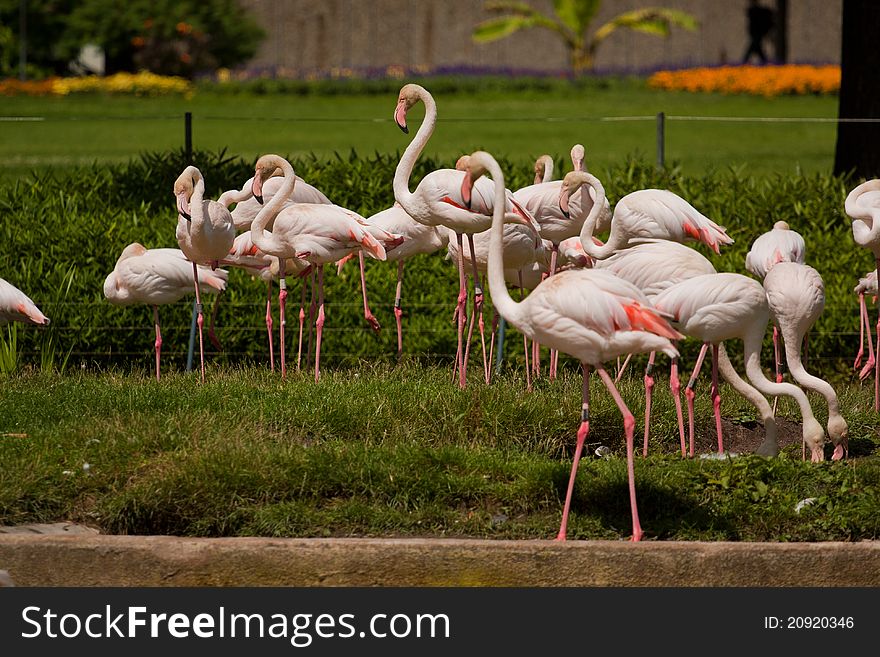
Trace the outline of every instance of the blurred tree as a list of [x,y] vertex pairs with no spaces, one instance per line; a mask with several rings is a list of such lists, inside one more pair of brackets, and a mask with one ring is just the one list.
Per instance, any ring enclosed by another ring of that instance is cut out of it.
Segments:
[[526,3],[514,0],[493,0],[484,4],[486,11],[506,14],[500,17],[487,20],[477,25],[473,33],[473,39],[477,42],[489,42],[506,37],[522,29],[537,27],[547,29],[557,34],[563,41],[569,53],[570,65],[575,76],[593,69],[596,51],[603,41],[619,28],[624,28],[665,37],[669,35],[672,25],[693,31],[698,28],[698,22],[691,14],[678,10],[654,7],[639,9],[621,13],[589,35],[588,30],[601,4],[601,0],[553,0],[554,12],[552,16],[545,15]]
[[[112,0],[43,0],[27,3],[27,31],[28,61],[50,73],[67,74],[69,63],[78,57],[83,46],[92,43],[104,49],[106,73],[144,69],[157,73],[190,77],[198,73],[241,64],[254,55],[264,35],[263,31],[236,0],[128,0],[123,3]],[[17,45],[19,0],[0,0],[0,24],[11,28]]]
[[[839,119],[880,119],[880,87],[877,83],[877,74],[880,69],[880,52],[876,44],[876,35],[880,29],[880,4],[873,0],[844,0],[843,5],[841,45],[841,83],[839,97]],[[853,174],[858,178],[871,178],[880,177],[880,123],[854,122],[850,123],[838,123],[834,174]]]
[[[74,0],[42,0],[38,3],[32,1],[26,3],[28,77],[40,77],[67,73],[69,59],[59,51],[58,43],[65,29],[66,19],[75,4]],[[21,0],[0,0],[0,33],[7,32],[7,38],[0,37],[0,58],[2,58],[0,76],[10,76],[18,74],[19,58],[19,35]]]

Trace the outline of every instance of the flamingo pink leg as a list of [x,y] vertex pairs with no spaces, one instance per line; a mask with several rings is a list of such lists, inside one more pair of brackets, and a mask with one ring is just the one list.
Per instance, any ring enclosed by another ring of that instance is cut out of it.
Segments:
[[[549,380],[555,380],[557,373],[558,355],[558,351],[551,349],[549,353],[550,362],[549,367]],[[554,242],[551,249],[551,258],[549,275],[552,276],[556,273],[556,269],[558,256],[558,244]]]
[[682,408],[680,396],[680,382],[678,374],[678,358],[673,358],[671,362],[670,377],[670,388],[676,409],[677,419],[680,438],[681,456],[685,457],[687,453],[685,439]]
[[779,343],[779,331],[778,326],[774,324],[773,329],[773,335],[774,353],[776,373],[776,383],[782,383],[783,381],[782,365]]
[[648,453],[648,443],[650,422],[652,391],[655,383],[652,374],[654,366],[654,361],[656,353],[652,351],[649,356],[648,364],[647,364],[644,377],[645,391],[645,409],[644,432],[643,457],[647,457]]
[[866,334],[869,356],[867,361],[859,374],[859,379],[864,380],[873,370],[875,363],[875,358],[873,342],[873,336],[871,329],[867,308],[865,306],[863,319],[864,321],[864,327]]
[[860,326],[860,344],[853,366],[854,369],[859,369],[864,352],[864,348],[865,326],[867,314],[865,303],[864,293],[860,293],[859,296],[860,316],[859,320]]
[[313,340],[313,331],[316,318],[316,312],[317,310],[315,298],[315,280],[316,276],[315,269],[313,268],[310,275],[310,293],[309,316],[309,327],[306,351],[307,357],[306,368],[311,361],[311,357]]
[[365,319],[374,332],[379,332],[381,326],[370,309],[368,303],[365,276],[365,258],[363,250],[359,250],[358,253],[360,274],[363,300],[364,304],[364,313]]
[[199,281],[197,264],[193,261],[193,270],[196,299],[197,313],[197,321],[199,337],[200,360],[201,372],[201,380],[204,384],[205,378],[204,351],[203,344],[203,326],[204,322],[203,309],[200,299]]
[[[874,408],[875,412],[880,412],[880,311],[878,311],[878,317],[876,329],[877,342],[875,351],[877,355],[875,362],[875,404]],[[876,258],[876,270],[878,278],[880,282],[880,258]]]
[[691,457],[695,455],[694,438],[694,400],[695,394],[694,390],[697,378],[709,345],[704,343],[699,354],[695,367],[691,376],[685,389],[685,396],[687,401],[688,409],[689,439],[689,452]]
[[460,286],[456,309],[456,316],[458,336],[456,359],[456,364],[459,374],[459,384],[460,388],[464,388],[466,384],[466,361],[464,357],[463,338],[464,340],[464,326],[467,296],[466,281],[464,270],[464,262],[463,241],[461,232],[456,234],[459,257],[459,270]]
[[572,467],[565,500],[560,528],[556,540],[561,541],[566,540],[567,524],[576,476],[585,440],[589,432],[589,407],[590,403],[589,380],[590,366],[582,362],[583,378],[583,394],[581,422],[577,434],[576,450],[573,459]]
[[479,275],[476,264],[476,259],[472,233],[467,235],[469,245],[474,279],[474,291],[475,289],[473,312],[469,321],[467,342],[465,349],[465,363],[469,358],[469,353],[473,331],[475,317],[478,317],[478,325],[481,337],[484,376],[487,384],[489,381],[489,377],[487,361],[487,354],[485,341],[484,324],[482,310],[484,297],[480,282]]
[[155,348],[156,372],[156,380],[160,381],[160,357],[162,341],[161,336],[158,312],[158,306],[154,305],[153,308],[155,331],[156,337],[154,346]]
[[624,373],[632,357],[632,354],[628,354],[625,359],[622,365],[619,364],[619,356],[618,359],[618,372],[615,378],[615,384],[618,384]]
[[394,312],[397,330],[397,345],[398,343],[397,356],[398,360],[402,358],[403,353],[402,340],[402,314],[401,302],[404,264],[404,260],[398,260],[398,268],[396,294],[394,305]]
[[274,373],[274,353],[273,328],[273,322],[271,310],[271,288],[272,284],[270,279],[267,283],[267,299],[265,320],[269,345],[270,371]]
[[489,356],[488,360],[487,383],[491,381],[493,363],[495,336],[498,329],[499,315],[497,311],[493,311],[493,318],[490,342]]
[[324,291],[323,264],[318,266],[318,313],[316,321],[316,341],[315,364],[315,381],[318,382],[320,375],[319,369],[322,334],[325,319],[324,304]]
[[718,358],[719,348],[717,344],[712,344],[712,380],[711,397],[715,419],[718,442],[718,454],[724,454],[720,406],[721,399],[719,387],[718,372]]
[[285,272],[285,263],[283,259],[279,259],[279,308],[280,355],[281,377],[286,379],[285,335],[286,333],[286,302],[287,294]]
[[643,533],[639,520],[636,497],[634,466],[634,432],[635,420],[615,386],[610,376],[603,367],[597,367],[597,371],[614,399],[623,417],[626,441],[628,478],[630,498],[633,531],[631,541],[636,542],[641,540]]
[[303,278],[301,292],[301,303],[298,315],[299,322],[298,343],[297,370],[299,372],[301,368],[301,362],[305,316],[305,299],[308,282]]

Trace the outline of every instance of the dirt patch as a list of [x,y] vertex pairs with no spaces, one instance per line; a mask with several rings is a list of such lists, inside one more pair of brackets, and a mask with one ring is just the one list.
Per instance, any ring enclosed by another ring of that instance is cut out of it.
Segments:
[[[749,454],[754,453],[763,441],[765,436],[764,426],[757,422],[734,422],[722,417],[722,431],[725,451],[743,454]],[[781,451],[790,447],[800,448],[802,441],[802,424],[777,417],[777,442]],[[717,451],[717,436],[713,423],[695,427],[695,450],[697,454]]]

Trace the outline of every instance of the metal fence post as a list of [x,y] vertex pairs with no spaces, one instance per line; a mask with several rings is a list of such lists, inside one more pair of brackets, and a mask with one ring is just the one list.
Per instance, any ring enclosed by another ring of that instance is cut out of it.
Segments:
[[665,168],[665,112],[659,112],[656,117],[656,140],[657,162],[657,166],[660,170]]
[[[198,313],[196,301],[194,299],[193,304],[186,365],[186,371],[191,372],[193,367],[195,338],[196,334]],[[184,125],[185,135],[185,149],[186,161],[188,165],[192,163],[192,113],[186,111]]]
[[497,342],[496,361],[495,365],[496,373],[500,373],[503,360],[503,351],[506,328],[506,320],[501,316],[500,318],[497,330]]

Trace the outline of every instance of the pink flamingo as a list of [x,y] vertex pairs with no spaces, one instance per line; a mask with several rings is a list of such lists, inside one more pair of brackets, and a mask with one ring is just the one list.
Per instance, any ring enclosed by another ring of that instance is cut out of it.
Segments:
[[[160,358],[162,341],[159,321],[158,306],[177,302],[193,290],[192,275],[189,262],[181,250],[168,248],[148,249],[138,243],[132,243],[124,249],[118,259],[112,272],[106,277],[103,287],[105,299],[116,305],[126,306],[136,304],[144,304],[153,306],[155,337],[156,381],[160,381]],[[219,293],[226,289],[227,282],[227,271],[220,269],[213,270],[207,266],[197,265],[200,276],[198,284],[202,292]]]
[[801,346],[804,335],[816,321],[824,308],[825,299],[823,279],[813,267],[795,262],[778,262],[764,277],[764,287],[771,312],[782,333],[787,364],[794,379],[804,388],[816,392],[825,398],[828,406],[828,434],[835,446],[832,460],[838,460],[844,457],[848,444],[848,426],[840,412],[838,398],[832,386],[826,381],[807,372],[801,360]]
[[[516,282],[510,281],[515,285],[522,281],[520,272],[545,259],[544,242],[535,240],[535,236],[538,232],[538,225],[533,221],[531,229],[519,224],[505,224],[503,228],[502,247],[506,271],[517,272]],[[486,273],[488,269],[491,230],[473,235],[473,249],[470,255],[466,253],[459,253],[457,245],[450,241],[447,248],[449,259],[457,262],[463,258],[466,266],[470,266],[480,272]],[[497,309],[493,315],[488,367],[485,371],[486,383],[491,382],[492,357],[494,353],[494,343],[498,320]],[[467,343],[470,343],[473,326],[473,321],[469,327]],[[526,372],[527,388],[531,388],[528,367]]]
[[[805,393],[797,386],[787,383],[774,383],[766,378],[760,366],[761,343],[770,317],[770,310],[763,286],[752,278],[732,273],[717,273],[703,275],[681,281],[658,293],[652,299],[655,309],[672,315],[674,324],[682,333],[703,341],[703,346],[686,389],[690,422],[690,454],[694,455],[693,414],[693,388],[707,350],[711,344],[713,351],[712,388],[711,392],[719,441],[719,451],[723,450],[720,429],[720,394],[718,384],[719,343],[731,339],[743,339],[746,375],[753,386],[765,395],[787,395],[794,398],[800,409],[803,422],[803,440],[810,446],[814,462],[824,460],[822,447],[825,439],[824,430],[815,418]],[[764,445],[759,453],[778,451],[778,447]]]
[[[556,273],[559,244],[564,240],[578,236],[585,221],[595,201],[595,190],[588,185],[588,191],[571,196],[567,210],[564,214],[560,206],[560,196],[563,186],[563,181],[543,181],[514,191],[514,198],[534,216],[540,227],[541,237],[552,242],[549,275]],[[601,212],[596,216],[596,230],[601,231],[606,229],[612,217],[608,201],[603,199]],[[579,172],[584,171],[584,146],[577,144],[571,149],[571,157],[575,171]],[[549,378],[555,379],[558,355],[551,350]]]
[[[443,226],[429,226],[413,220],[399,204],[395,202],[393,206],[370,216],[366,220],[368,224],[382,229],[388,233],[402,237],[402,243],[395,248],[386,251],[387,261],[397,261],[397,281],[394,305],[394,312],[397,329],[397,359],[401,358],[403,353],[402,336],[402,288],[405,261],[416,255],[433,253],[445,247],[449,242],[449,233]],[[359,251],[360,258],[363,259],[363,252]],[[366,294],[364,296],[366,305]]]
[[[316,322],[317,335],[316,339],[315,380],[319,381],[322,332],[325,318],[324,308],[323,267],[326,263],[338,261],[355,249],[364,248],[371,256],[381,260],[386,258],[385,248],[363,225],[364,219],[352,211],[333,205],[309,204],[295,204],[282,208],[284,201],[295,184],[295,173],[289,162],[277,155],[270,154],[262,156],[256,163],[253,191],[259,201],[263,182],[270,177],[276,167],[280,167],[284,173],[284,183],[273,199],[265,204],[252,223],[251,235],[254,245],[265,253],[280,258],[279,282],[284,292],[284,265],[287,258],[294,257],[307,261],[317,268],[319,306]],[[286,375],[284,348],[285,306],[285,295],[281,297],[280,311],[282,376]],[[274,217],[273,232],[266,231],[266,223]]]
[[[875,271],[880,273],[880,179],[874,179],[861,184],[854,188],[848,195],[845,201],[845,211],[852,219],[852,230],[854,239],[857,244],[871,250],[875,260]],[[874,362],[875,388],[875,412],[880,412],[880,355]],[[877,345],[876,350],[880,353],[880,316],[879,314],[876,328],[877,336]]]
[[583,366],[583,400],[581,421],[560,529],[556,540],[564,540],[578,463],[589,428],[589,370],[595,367],[624,417],[633,541],[641,540],[643,534],[638,517],[634,477],[633,444],[634,419],[602,363],[625,353],[658,350],[676,358],[677,352],[671,341],[682,337],[650,306],[645,297],[634,286],[606,272],[584,269],[561,272],[537,286],[524,301],[517,303],[509,295],[504,280],[502,236],[504,189],[503,175],[496,161],[487,152],[476,152],[470,158],[467,184],[488,170],[495,182],[495,200],[489,257],[489,286],[494,304],[504,318],[533,339],[578,358]]
[[[236,238],[232,249],[221,264],[238,268],[243,270],[252,276],[258,277],[267,284],[267,296],[265,320],[268,335],[270,366],[270,370],[274,373],[274,360],[273,323],[271,311],[271,305],[272,283],[279,280],[280,266],[278,259],[262,252],[252,243],[250,230],[240,234]],[[285,273],[303,277],[309,274],[312,268],[308,262],[297,258],[288,258],[285,262]],[[297,362],[297,371],[300,367],[304,314],[306,283],[303,280],[301,303],[299,317],[299,348]]]
[[865,334],[867,332],[869,357],[859,375],[861,381],[873,371],[875,363],[875,358],[872,333],[864,295],[869,294],[876,298],[878,294],[877,270],[868,273],[863,277],[859,279],[859,283],[853,290],[859,296],[860,316],[860,344],[853,367],[859,369],[864,352]]
[[215,201],[204,199],[204,179],[200,171],[194,166],[188,166],[174,183],[174,194],[177,200],[178,220],[176,235],[180,248],[191,263],[197,305],[201,375],[202,383],[205,378],[203,332],[204,315],[200,295],[198,264],[208,264],[214,267],[227,255],[232,247],[235,236],[235,227],[229,210],[223,205]]
[[[604,259],[638,239],[656,238],[679,242],[694,240],[705,244],[719,254],[719,246],[732,244],[733,240],[727,235],[726,231],[696,210],[691,204],[668,190],[646,189],[633,192],[620,199],[614,209],[609,238],[604,245],[596,245],[592,239],[597,224],[586,219],[580,234],[585,253],[598,260]],[[567,174],[563,180],[559,203],[563,215],[570,212],[570,197],[585,183],[596,180],[590,173],[574,171]]]
[[[792,230],[786,221],[777,221],[772,230],[764,233],[755,240],[746,256],[745,265],[747,270],[762,280],[775,264],[782,262],[793,262],[804,264],[806,247],[803,237],[798,233]],[[777,383],[783,380],[781,356],[779,346],[779,330],[777,324],[773,322],[773,340]]]
[[40,325],[48,325],[50,321],[40,310],[31,299],[15,286],[0,278],[0,326],[12,321]]
[[[677,242],[653,239],[640,241],[629,248],[620,251],[608,258],[596,262],[596,267],[609,271],[634,284],[652,301],[657,294],[677,283],[698,276],[717,273],[709,260],[695,250]],[[765,398],[755,388],[744,381],[735,370],[721,344],[718,356],[718,368],[721,375],[733,388],[754,405],[760,416],[765,429],[765,439],[759,451],[765,455],[776,455],[777,428],[773,411]],[[670,374],[670,388],[675,402],[682,456],[686,456],[686,449],[677,361],[673,359]],[[647,457],[651,409],[652,392],[654,385],[653,371],[655,354],[651,353],[649,358],[644,377],[646,395],[643,455]],[[685,396],[692,402],[694,380]],[[719,451],[723,451],[723,438],[719,432]],[[693,415],[692,411],[689,416],[689,425],[692,433]]]
[[[455,232],[459,253],[463,253],[462,236],[466,234],[473,254],[473,234],[487,230],[491,224],[494,196],[490,180],[477,180],[473,188],[468,188],[468,198],[462,197],[462,183],[466,173],[455,169],[439,169],[424,176],[414,192],[410,192],[408,185],[415,163],[434,130],[437,113],[435,100],[427,90],[417,84],[407,84],[400,91],[394,114],[394,121],[404,133],[408,133],[406,114],[420,100],[425,106],[425,117],[417,133],[404,152],[396,168],[393,184],[395,199],[415,221],[430,226],[443,225]],[[456,309],[458,329],[458,343],[456,357],[460,388],[465,386],[467,360],[463,342],[467,295],[464,262],[462,258],[459,263],[459,278],[460,286]],[[531,225],[528,213],[507,193],[504,200],[506,221]],[[473,314],[482,316],[483,292],[480,285],[478,273],[473,270],[475,290]],[[485,338],[483,334],[483,359],[486,370]],[[482,320],[479,329],[483,333]]]
[[549,154],[543,154],[537,158],[534,168],[535,177],[534,184],[539,184],[543,182],[548,182],[552,180],[555,166],[553,159]]

